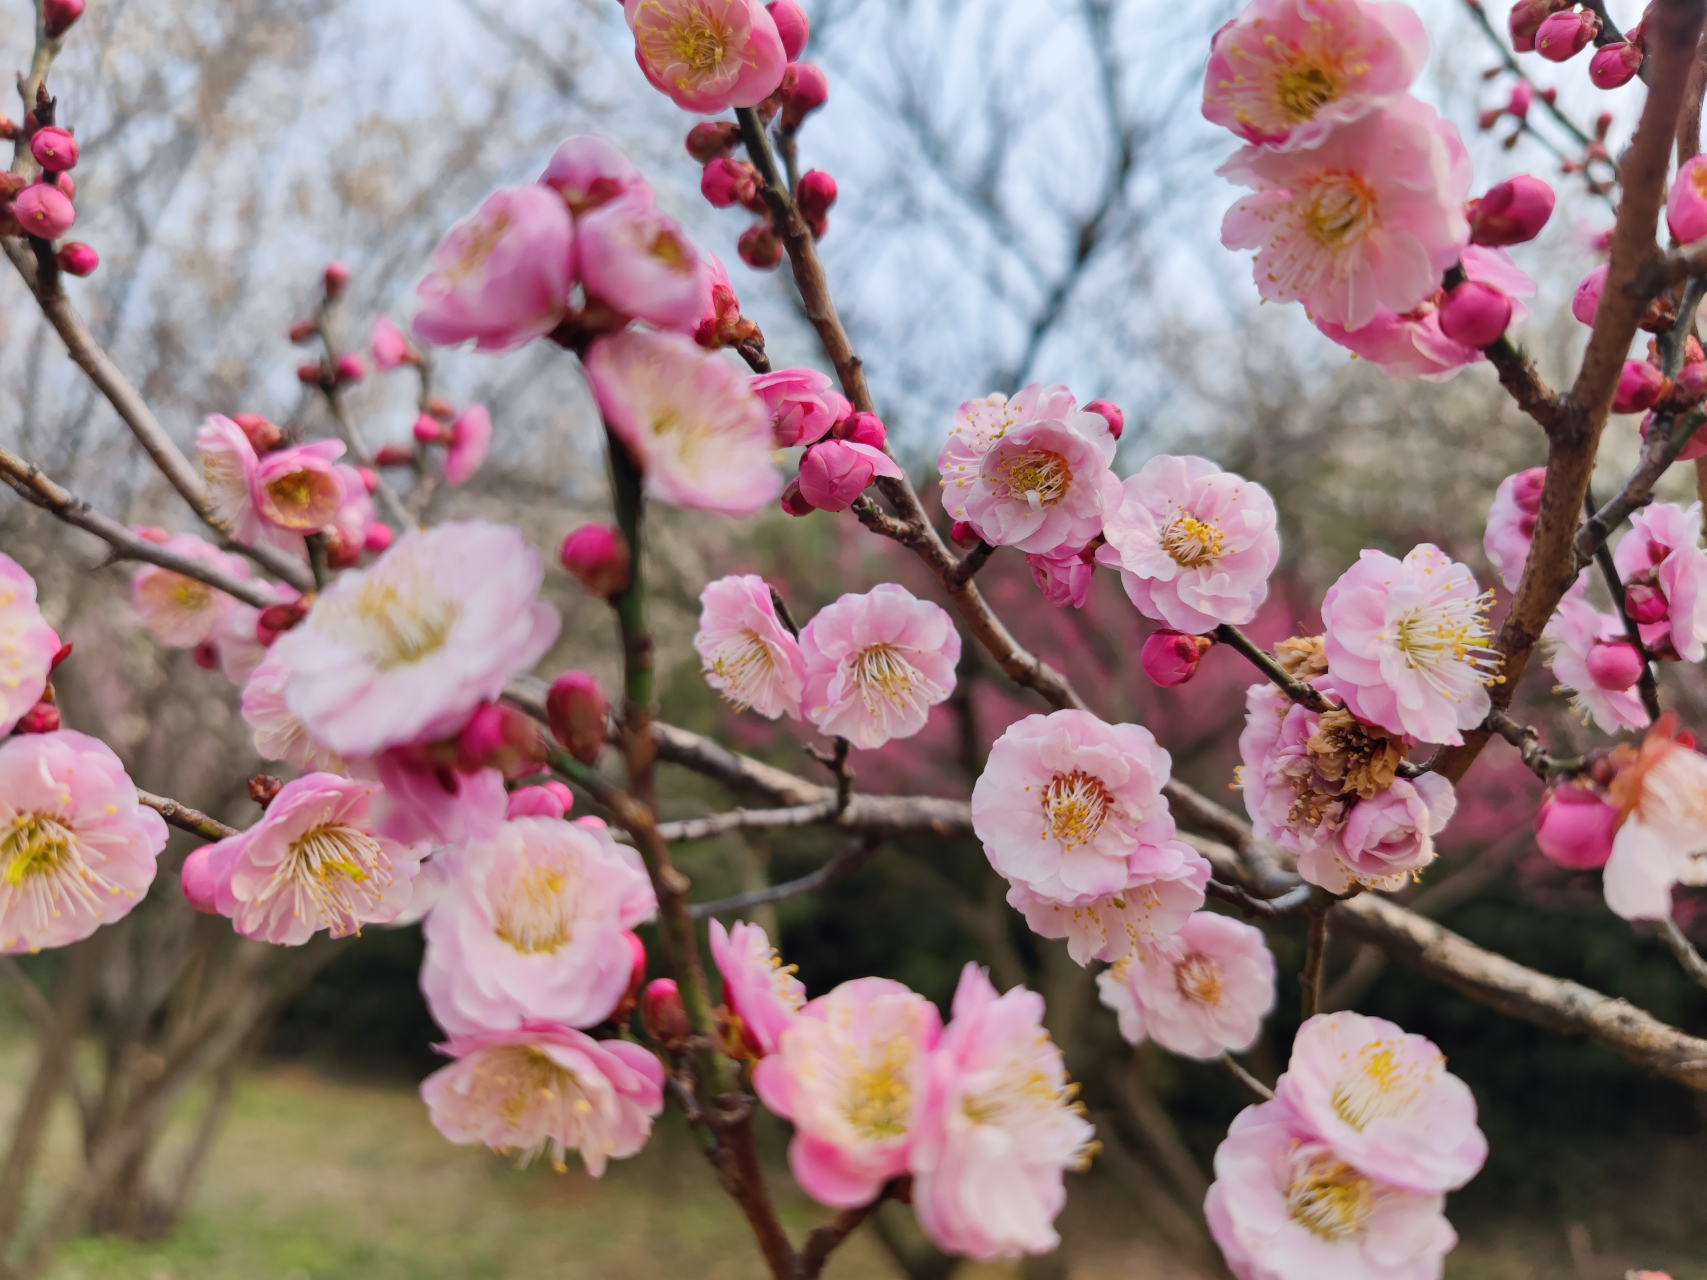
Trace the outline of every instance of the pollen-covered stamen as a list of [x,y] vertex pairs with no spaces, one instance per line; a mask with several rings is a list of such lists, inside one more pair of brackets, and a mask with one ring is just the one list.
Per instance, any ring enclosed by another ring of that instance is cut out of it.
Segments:
[[572,895],[565,892],[570,883],[561,872],[549,867],[539,867],[521,876],[510,886],[496,913],[495,934],[521,954],[551,954],[569,942],[573,935]]
[[[118,893],[117,888],[85,864],[76,833],[48,814],[20,813],[0,833],[0,916],[9,912],[14,902],[21,902],[34,931],[44,930],[50,921],[66,915],[99,916],[100,893]],[[7,938],[0,941],[9,946],[14,939]]]
[[267,515],[274,523],[298,532],[312,532],[327,524],[335,513],[340,490],[336,476],[307,468],[303,468],[278,477],[266,485]]
[[1287,1190],[1287,1206],[1291,1217],[1316,1235],[1331,1241],[1344,1239],[1361,1231],[1375,1207],[1375,1191],[1371,1180],[1320,1148],[1295,1152]]
[[1360,175],[1331,170],[1322,174],[1303,195],[1300,211],[1304,232],[1317,244],[1327,250],[1338,252],[1361,242],[1379,223],[1377,197]]
[[[528,1146],[505,1145],[498,1150],[518,1153],[522,1168],[544,1153],[558,1172],[565,1171],[568,1150],[556,1134],[582,1130],[594,1109],[576,1076],[547,1054],[527,1045],[500,1046],[484,1053],[475,1067],[467,1100],[470,1111],[500,1114],[517,1133],[539,1133],[539,1137]],[[595,1145],[590,1135],[582,1134],[587,1149]]]
[[940,691],[892,645],[885,643],[866,647],[853,662],[852,678],[869,712],[874,716],[879,714],[878,703],[883,700],[902,710],[927,710]]
[[1332,67],[1324,63],[1301,58],[1285,66],[1275,79],[1274,98],[1276,108],[1288,124],[1296,125],[1311,121],[1320,110],[1338,99],[1343,92],[1339,78]]
[[1072,472],[1065,458],[1060,453],[1044,449],[1031,449],[1005,462],[1001,475],[1011,499],[1026,501],[1034,512],[1060,502],[1072,481]]
[[335,935],[356,931],[362,918],[371,917],[393,879],[391,863],[373,836],[342,823],[327,823],[311,829],[290,843],[288,853],[256,895],[256,903],[264,912],[277,898],[288,897],[294,917],[328,924]]
[[1181,506],[1173,520],[1163,529],[1160,542],[1162,548],[1180,567],[1188,569],[1197,568],[1213,563],[1221,554],[1226,535],[1214,521],[1200,521]]
[[1054,775],[1043,790],[1042,807],[1046,823],[1045,837],[1060,840],[1068,850],[1093,841],[1107,820],[1114,805],[1113,797],[1101,779],[1082,770],[1076,769],[1068,773]]
[[1399,1115],[1409,1109],[1432,1081],[1440,1059],[1406,1061],[1403,1043],[1391,1041],[1375,1041],[1360,1047],[1357,1056],[1355,1074],[1348,1074],[1334,1089],[1331,1100],[1335,1113],[1347,1124],[1361,1132],[1371,1120]]
[[329,606],[333,611],[329,621],[338,637],[362,648],[372,665],[384,672],[419,661],[440,649],[463,611],[460,602],[442,593],[418,570],[402,565],[408,580],[399,584],[377,574],[370,575],[354,599]]
[[910,1127],[912,1094],[907,1072],[914,1056],[915,1044],[905,1036],[891,1039],[884,1044],[881,1059],[873,1066],[853,1064],[847,1075],[847,1091],[842,1111],[849,1125],[862,1137],[879,1140],[905,1135]]
[[773,947],[769,954],[769,963],[771,970],[771,984],[774,994],[796,1013],[805,1005],[804,991],[797,979],[798,965],[783,965],[779,952]]
[[1220,1003],[1224,990],[1222,969],[1214,957],[1198,952],[1189,954],[1175,966],[1176,987],[1183,996],[1203,1005],[1214,1006]]
[[1442,677],[1442,669],[1454,663],[1474,668],[1478,682],[1484,685],[1498,683],[1502,656],[1489,645],[1491,635],[1485,616],[1493,601],[1491,590],[1474,599],[1450,598],[1407,611],[1394,621],[1393,640],[1410,668],[1421,673],[1423,679],[1440,692],[1455,692]]
[[752,695],[761,684],[777,675],[775,657],[763,638],[753,628],[744,628],[723,638],[702,661],[704,672],[722,681],[721,691],[737,710],[747,710],[753,703]]

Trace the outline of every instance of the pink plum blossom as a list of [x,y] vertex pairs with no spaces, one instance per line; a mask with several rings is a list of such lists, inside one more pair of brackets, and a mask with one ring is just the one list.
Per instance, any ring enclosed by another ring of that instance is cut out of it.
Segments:
[[204,482],[214,514],[228,525],[239,541],[252,546],[261,540],[264,529],[255,508],[254,477],[259,461],[250,438],[239,425],[226,416],[213,414],[197,432],[197,454]]
[[1593,269],[1579,284],[1573,295],[1572,314],[1580,322],[1587,325],[1593,324],[1609,270],[1609,264],[1603,264]]
[[556,147],[539,182],[556,191],[577,217],[601,205],[620,199],[650,201],[653,195],[649,184],[623,152],[608,140],[594,135],[576,135],[565,139]]
[[375,366],[378,370],[387,371],[400,367],[409,358],[409,344],[403,333],[387,317],[381,316],[375,319],[372,332],[371,347]]
[[[1298,856],[1313,848],[1338,828],[1350,799],[1340,784],[1323,778],[1309,752],[1309,742],[1317,732],[1321,715],[1292,701],[1283,690],[1267,681],[1248,687],[1246,721],[1238,742],[1242,763],[1237,775],[1256,836]],[[1314,687],[1332,696],[1324,681],[1317,680]]]
[[1134,1044],[1147,1037],[1172,1053],[1202,1059],[1215,1058],[1225,1051],[1240,1052],[1252,1046],[1275,999],[1275,962],[1260,930],[1228,917],[1199,910],[1173,936],[1142,947],[1098,977],[1101,1000],[1120,1015],[1122,1035]]
[[971,797],[972,825],[995,871],[1041,898],[1066,904],[1091,904],[1151,879],[1166,878],[1178,865],[1178,856],[1167,848],[1175,833],[1174,823],[1160,789],[1168,780],[1172,759],[1143,726],[1105,723],[1086,711],[1067,709],[1047,714],[1033,714],[1014,723],[995,741]]
[[0,741],[0,950],[10,955],[64,946],[89,936],[100,926],[124,917],[137,905],[155,877],[157,857],[167,842],[166,824],[157,813],[140,805],[135,787],[118,758],[103,742],[73,730],[20,734]]
[[[1452,379],[1462,367],[1487,359],[1482,349],[1449,339],[1441,330],[1440,295],[1436,293],[1402,314],[1380,305],[1370,322],[1355,330],[1315,315],[1316,328],[1337,344],[1381,368],[1389,377],[1419,377],[1436,382]],[[1514,265],[1503,249],[1465,246],[1460,262],[1470,282],[1492,286],[1512,300],[1511,324],[1521,323],[1528,310],[1515,298],[1531,296],[1537,291],[1534,282]]]
[[478,704],[496,699],[510,678],[531,668],[555,641],[561,623],[554,609],[537,599],[544,572],[539,556],[517,530],[479,521],[449,523],[406,534],[369,568],[344,573],[322,591],[305,621],[276,640],[273,649],[287,669],[285,704],[317,740],[346,756],[372,755],[387,747],[436,741],[456,733]]
[[285,784],[254,826],[209,848],[209,865],[219,869],[215,903],[241,934],[278,945],[299,946],[322,928],[336,938],[359,932],[362,924],[391,922],[410,901],[410,884],[429,849],[425,844],[401,845],[378,833],[373,822],[376,786],[326,773],[311,773]]
[[713,919],[708,929],[711,954],[722,980],[724,1002],[738,1021],[742,1039],[753,1056],[764,1057],[777,1052],[784,1032],[792,1025],[806,1002],[806,988],[795,975],[796,966],[783,966],[765,931],[756,924],[738,921],[727,932],[720,921]]
[[739,516],[750,515],[775,500],[783,482],[772,458],[773,442],[769,414],[746,380],[724,357],[700,348],[690,339],[674,334],[629,330],[599,339],[586,356],[586,369],[605,421],[642,470],[647,493],[673,505]]
[[1380,551],[1364,550],[1360,558],[1325,594],[1322,610],[1329,677],[1353,714],[1379,727],[1428,742],[1456,745],[1462,742],[1461,730],[1479,726],[1490,706],[1487,687],[1498,674],[1499,656],[1490,647],[1485,615],[1491,595],[1479,592],[1471,571],[1426,542],[1413,549],[1402,562]]
[[1355,885],[1392,892],[1432,862],[1435,856],[1433,837],[1443,831],[1456,809],[1456,797],[1450,780],[1432,771],[1415,779],[1395,778],[1385,790],[1349,804],[1331,838],[1314,845],[1299,856],[1298,869],[1301,877],[1334,893],[1346,893]]
[[1026,562],[1033,579],[1047,601],[1054,606],[1082,608],[1088,598],[1095,567],[1094,552],[1087,556],[1087,548],[1067,545],[1046,554],[1027,553]]
[[1695,749],[1692,738],[1675,736],[1675,716],[1669,713],[1650,729],[1639,750],[1622,746],[1619,751],[1628,754],[1613,781],[1610,793],[1622,816],[1603,875],[1605,898],[1612,911],[1626,919],[1670,919],[1672,915],[1671,891],[1676,884],[1697,885],[1707,883],[1707,758]]
[[795,1131],[787,1156],[796,1181],[813,1199],[832,1207],[849,1208],[868,1204],[887,1181],[906,1170],[941,1025],[936,1006],[896,981],[875,977],[851,980],[807,1004],[782,1033],[777,1051],[759,1061],[752,1076],[759,1098],[770,1111],[793,1122]]
[[828,375],[809,368],[791,368],[753,377],[751,383],[753,389],[764,401],[771,418],[777,447],[809,445],[824,437],[835,423],[853,412],[851,404],[833,386]]
[[[287,549],[301,550],[303,535],[316,532],[334,521],[347,496],[346,482],[335,463],[346,452],[343,441],[323,440],[298,446],[274,450],[260,458],[250,478],[255,511],[267,539]],[[366,488],[358,486],[364,498]]]
[[1636,582],[1653,586],[1665,597],[1666,615],[1661,621],[1641,626],[1642,637],[1652,648],[1665,640],[1683,661],[1700,663],[1707,654],[1707,554],[1699,547],[1703,508],[1698,501],[1686,510],[1674,503],[1655,503],[1630,515],[1631,526],[1614,551],[1614,565],[1626,588]]
[[667,329],[692,335],[701,317],[708,269],[699,252],[676,220],[645,198],[631,197],[608,202],[576,219],[575,260],[585,290],[618,312]]
[[1698,155],[1690,158],[1679,167],[1667,198],[1666,213],[1668,227],[1674,240],[1681,244],[1688,244],[1707,236],[1707,158]]
[[497,768],[485,767],[469,770],[439,762],[443,753],[455,750],[455,742],[427,748],[393,748],[376,756],[351,759],[346,766],[353,776],[375,780],[383,790],[376,807],[376,826],[385,836],[403,843],[425,841],[433,845],[460,848],[470,842],[494,837],[508,810],[503,775]]
[[1445,1256],[1458,1240],[1444,1215],[1444,1197],[1386,1184],[1339,1158],[1329,1146],[1314,1138],[1284,1102],[1276,1100],[1248,1108],[1235,1118],[1214,1159],[1215,1176],[1204,1207],[1210,1231],[1237,1280],[1440,1280]]
[[1118,569],[1129,597],[1143,615],[1192,634],[1208,633],[1221,623],[1240,625],[1250,622],[1267,596],[1268,579],[1278,562],[1280,546],[1274,502],[1265,489],[1198,457],[1158,455],[1123,483],[1120,502],[1111,503],[1102,528],[1108,542],[1097,551],[1097,562]]
[[534,1019],[587,1029],[606,1021],[629,986],[633,958],[623,932],[654,915],[656,906],[651,885],[636,853],[615,844],[607,829],[549,818],[522,818],[503,823],[490,839],[476,841],[457,853],[446,893],[424,922],[426,949],[420,982],[434,1019],[451,1035],[518,1029]]
[[733,107],[754,107],[778,89],[788,62],[774,21],[760,0],[624,0],[624,14],[636,41],[636,59],[647,80],[684,110],[713,116]]
[[564,202],[545,186],[528,185],[499,189],[488,196],[475,213],[452,228],[431,255],[431,269],[415,290],[421,306],[414,320],[414,331],[423,341],[436,345],[454,345],[473,339],[480,351],[510,350],[553,330],[567,311],[572,282],[572,218]]
[[799,494],[813,508],[834,512],[845,510],[879,477],[900,478],[903,474],[898,465],[881,448],[851,439],[828,439],[812,445],[801,458],[799,473]]
[[1409,5],[1358,0],[1255,0],[1215,34],[1203,88],[1203,115],[1212,122],[1229,129],[1251,144],[1294,148],[1317,145],[1333,127],[1382,104],[1384,98],[1407,89],[1429,53],[1426,29]]
[[779,621],[768,584],[758,575],[729,576],[708,584],[700,596],[702,607],[699,626],[693,640],[707,682],[738,710],[751,709],[772,720],[783,714],[799,718],[807,668],[798,639]]
[[[234,603],[232,597],[199,581],[152,564],[144,564],[131,575],[132,602],[141,620],[164,645],[173,648],[193,648],[209,639]],[[248,579],[250,574],[247,560],[221,551],[193,534],[175,534],[162,544],[168,550],[209,564],[238,579]]]
[[[1605,733],[1645,727],[1650,721],[1633,679],[1619,688],[1605,687],[1590,662],[1608,642],[1630,648],[1621,619],[1600,611],[1587,601],[1585,593],[1589,570],[1585,570],[1565,595],[1541,635],[1548,654],[1548,664],[1560,686],[1571,691],[1571,706],[1586,720],[1591,717]],[[1637,676],[1641,659],[1636,657]]]
[[1286,151],[1247,145],[1217,172],[1256,193],[1235,202],[1223,221],[1221,242],[1230,249],[1257,249],[1254,274],[1259,293],[1272,302],[1302,302],[1312,316],[1357,331],[1373,321],[1379,306],[1403,315],[1433,295],[1445,270],[1457,262],[1470,234],[1463,208],[1471,180],[1471,166],[1455,127],[1418,99],[1401,95],[1332,130],[1314,148]]
[[1095,436],[1086,436],[1060,419],[1043,419],[1010,429],[985,452],[975,480],[963,497],[964,517],[983,540],[992,546],[1009,545],[1031,554],[1047,554],[1065,546],[1081,548],[1102,531],[1105,510],[1120,503],[1120,483],[1110,470],[1117,442],[1099,414],[1074,414],[1103,424]]
[[1049,1252],[1060,1243],[1052,1223],[1065,1204],[1064,1172],[1086,1167],[1095,1130],[1075,1104],[1060,1052],[1043,1027],[1043,997],[1020,986],[998,995],[985,971],[970,962],[964,968],[953,1000],[952,1017],[928,1063],[925,1096],[919,1108],[909,1166],[913,1176],[912,1204],[926,1235],[943,1251],[983,1260]]
[[979,482],[986,456],[1007,434],[1051,422],[1070,429],[1112,458],[1115,436],[1105,416],[1080,409],[1066,386],[1031,383],[1010,398],[1000,393],[962,403],[956,412],[949,439],[939,453],[938,464],[943,490],[943,505],[955,521],[969,521],[968,501]]
[[1508,591],[1516,592],[1529,551],[1546,473],[1546,467],[1534,467],[1507,477],[1500,482],[1488,515],[1483,545],[1485,552]]
[[662,1111],[663,1068],[654,1055],[639,1045],[618,1039],[599,1041],[571,1028],[535,1024],[524,1029],[453,1038],[444,1048],[456,1061],[430,1075],[420,1086],[433,1125],[450,1141],[464,1145],[481,1144],[500,1152],[517,1152],[524,1165],[541,1154],[562,1171],[569,1151],[578,1151],[589,1175],[601,1177],[609,1160],[637,1154],[650,1136],[652,1119]]
[[12,558],[0,552],[0,738],[9,733],[19,720],[41,699],[61,644],[59,636],[43,617],[37,604],[37,589],[33,578]]
[[947,613],[934,603],[918,600],[898,584],[884,583],[863,594],[847,593],[823,609],[801,630],[800,641],[806,671],[802,713],[823,734],[847,738],[856,748],[873,749],[892,739],[911,737],[924,727],[931,707],[947,699],[954,689],[962,641]]
[[1314,1016],[1303,1023],[1294,1039],[1289,1067],[1276,1086],[1277,1095],[1338,1158],[1371,1177],[1418,1192],[1437,1193],[1458,1189],[1473,1178],[1487,1158],[1488,1145],[1477,1125],[1476,1101],[1464,1082],[1444,1069],[1445,1058],[1431,1041],[1384,1020],[1347,1011]]
[[343,772],[346,766],[341,756],[315,739],[300,719],[286,706],[285,693],[293,669],[274,644],[250,674],[240,700],[241,714],[250,728],[256,753],[264,760],[282,761],[302,771]]
[[1205,887],[1212,874],[1209,863],[1188,846],[1176,840],[1159,845],[1144,845],[1129,863],[1129,883],[1124,889],[1087,902],[1065,903],[1041,896],[1023,883],[1012,883],[1007,894],[1007,904],[1022,913],[1032,931],[1045,938],[1066,937],[1071,958],[1082,966],[1095,959],[1112,963],[1127,957],[1139,946],[1173,935],[1205,901]]
[[451,438],[443,462],[445,482],[452,485],[462,485],[471,478],[485,460],[489,449],[492,427],[490,415],[484,406],[476,403],[462,410],[451,424],[450,431]]

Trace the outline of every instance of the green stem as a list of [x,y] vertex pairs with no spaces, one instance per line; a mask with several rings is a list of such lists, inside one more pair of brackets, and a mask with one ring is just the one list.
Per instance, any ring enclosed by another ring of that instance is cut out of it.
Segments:
[[610,435],[608,447],[618,527],[627,544],[631,567],[629,584],[609,600],[617,615],[624,645],[625,677],[624,696],[628,707],[650,712],[654,697],[654,675],[652,641],[646,625],[645,590],[642,562],[642,545],[644,500],[641,488],[641,475],[621,441]]

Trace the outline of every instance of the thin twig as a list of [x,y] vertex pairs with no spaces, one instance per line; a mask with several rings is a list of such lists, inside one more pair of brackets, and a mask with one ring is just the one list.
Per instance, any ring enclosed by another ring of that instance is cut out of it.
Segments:
[[155,795],[138,789],[139,802],[158,813],[168,824],[212,842],[238,836],[240,831],[174,799]]
[[706,817],[659,824],[657,829],[660,837],[670,843],[676,843],[704,839],[739,829],[775,829],[814,825],[836,817],[836,801],[831,800],[783,809],[752,810],[739,808]]
[[1273,1091],[1237,1062],[1230,1052],[1223,1051],[1219,1060],[1228,1072],[1246,1089],[1260,1101],[1272,1101],[1275,1095]]
[[1286,671],[1273,656],[1249,639],[1235,626],[1223,624],[1216,628],[1214,637],[1240,653],[1295,702],[1313,711],[1324,713],[1336,709],[1336,704],[1311,685],[1298,679]]
[[814,871],[796,879],[723,899],[691,905],[689,915],[696,920],[741,911],[815,891],[850,875],[867,861],[881,845],[881,839],[867,838],[855,843]]
[[1315,1015],[1319,1009],[1322,979],[1327,943],[1327,896],[1313,891],[1308,913],[1305,962],[1298,978],[1302,990],[1301,1003],[1301,1015],[1305,1020]]
[[1698,984],[1707,987],[1707,958],[1705,960],[1672,918],[1667,918],[1658,922],[1658,930],[1661,937],[1672,951],[1689,977]]
[[1211,879],[1206,883],[1206,896],[1232,904],[1246,915],[1262,918],[1277,918],[1298,913],[1308,907],[1311,897],[1310,885],[1300,885],[1273,899],[1263,899],[1250,894],[1243,888]]

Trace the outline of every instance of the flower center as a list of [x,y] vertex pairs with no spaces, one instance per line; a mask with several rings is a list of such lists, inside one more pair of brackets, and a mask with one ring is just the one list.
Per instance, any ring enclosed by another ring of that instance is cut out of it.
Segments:
[[853,662],[852,677],[868,709],[875,715],[877,701],[881,698],[902,709],[917,705],[928,683],[894,645],[882,643],[864,649]]
[[1307,235],[1323,248],[1337,252],[1350,247],[1364,238],[1379,223],[1376,195],[1358,175],[1330,171],[1316,180],[1306,193],[1302,211],[1304,229]]
[[179,609],[188,612],[200,611],[209,605],[213,598],[213,589],[198,581],[181,575],[168,573],[170,598],[173,605]]
[[459,286],[469,277],[482,269],[511,226],[510,216],[502,210],[493,210],[468,230],[460,246],[460,251],[454,263],[443,273],[453,287]]
[[843,1110],[845,1119],[855,1131],[865,1138],[879,1140],[906,1135],[910,1124],[911,1088],[905,1072],[913,1057],[914,1046],[910,1039],[898,1037],[885,1043],[882,1060],[874,1066],[858,1068],[850,1072],[847,1098]]
[[360,917],[370,913],[392,880],[390,863],[376,841],[366,833],[345,824],[329,823],[311,829],[290,844],[288,854],[256,896],[260,904],[287,893],[292,899],[294,916],[328,923],[342,933],[358,927]]
[[495,934],[520,954],[552,954],[572,939],[573,922],[565,892],[568,882],[563,874],[551,867],[540,867],[522,876],[516,881],[497,915]]
[[1296,1158],[1287,1192],[1288,1211],[1293,1219],[1324,1240],[1337,1241],[1358,1233],[1374,1209],[1375,1197],[1372,1182],[1354,1169],[1320,1149]]
[[1221,555],[1225,535],[1216,523],[1200,521],[1186,512],[1182,506],[1179,513],[1164,529],[1161,538],[1161,547],[1181,568],[1192,569],[1211,564]]
[[[0,912],[16,903],[28,921],[27,932],[39,934],[64,915],[99,916],[101,895],[115,895],[121,890],[85,864],[75,832],[53,817],[38,813],[19,813],[0,833]],[[0,944],[10,946],[17,940],[15,936],[0,938]]]
[[1327,66],[1313,63],[1292,63],[1279,75],[1275,90],[1275,103],[1286,122],[1295,125],[1312,120],[1322,108],[1340,97],[1341,89],[1337,78]]
[[[567,1150],[560,1135],[574,1132],[593,1108],[576,1076],[547,1054],[528,1045],[506,1045],[482,1054],[478,1069],[473,1072],[466,1101],[472,1113],[501,1115],[515,1138],[531,1138],[531,1144],[520,1149],[520,1162],[523,1166],[544,1152],[556,1170],[564,1171]],[[519,1149],[511,1144],[497,1149],[507,1152]]]
[[748,695],[762,682],[772,677],[777,669],[770,648],[753,628],[744,628],[722,640],[703,661],[704,671],[722,682],[722,691],[737,710],[746,710],[752,704]]
[[1214,1006],[1220,1003],[1224,989],[1220,964],[1212,957],[1199,952],[1189,953],[1175,968],[1176,989],[1185,997],[1203,1005]]
[[1072,472],[1066,460],[1061,454],[1046,449],[1031,449],[1007,461],[1002,472],[1010,499],[1026,501],[1034,512],[1059,502],[1063,498],[1072,479]]
[[1358,1050],[1355,1074],[1349,1075],[1338,1083],[1331,1096],[1331,1104],[1341,1120],[1361,1133],[1371,1120],[1399,1115],[1411,1108],[1433,1075],[1432,1065],[1419,1072],[1403,1060],[1401,1043],[1375,1040]]
[[1451,599],[1409,610],[1395,621],[1393,641],[1411,668],[1422,672],[1431,685],[1443,689],[1438,671],[1449,664],[1466,664],[1476,669],[1479,683],[1496,684],[1500,655],[1486,643],[1491,638],[1484,616],[1492,601],[1492,591],[1472,600]]
[[330,510],[332,495],[331,477],[304,468],[279,477],[266,486],[270,509],[268,514],[276,523],[299,532],[310,532],[323,526],[332,514]]
[[678,236],[666,228],[656,234],[648,247],[651,255],[677,274],[686,275],[692,271],[694,264],[686,247]]
[[16,887],[29,880],[55,874],[73,853],[76,844],[75,835],[54,819],[42,814],[27,813],[17,816],[0,841],[0,878],[8,885]]
[[415,581],[407,591],[380,577],[369,577],[348,609],[362,629],[361,639],[372,664],[382,672],[413,664],[441,649],[461,613],[460,603],[433,590],[425,581]]
[[1054,775],[1044,790],[1042,805],[1048,828],[1046,835],[1061,841],[1068,850],[1093,840],[1104,824],[1115,802],[1101,779],[1076,768],[1071,773]]

